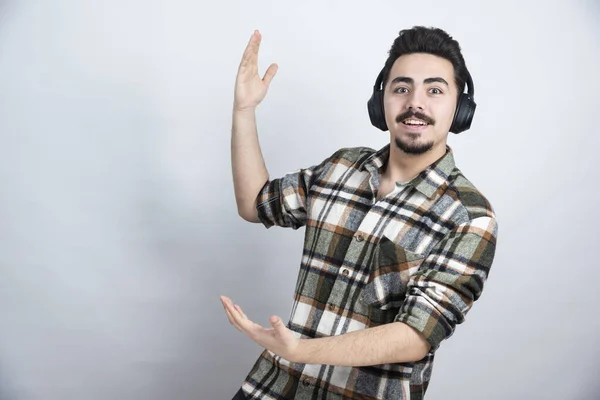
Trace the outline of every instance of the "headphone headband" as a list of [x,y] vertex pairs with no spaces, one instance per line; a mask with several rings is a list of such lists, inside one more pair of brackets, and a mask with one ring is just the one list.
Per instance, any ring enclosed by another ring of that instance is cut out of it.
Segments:
[[465,67],[466,74],[467,80],[466,78],[467,89],[467,93],[468,93],[470,97],[474,98],[474,86],[472,78],[470,72]]

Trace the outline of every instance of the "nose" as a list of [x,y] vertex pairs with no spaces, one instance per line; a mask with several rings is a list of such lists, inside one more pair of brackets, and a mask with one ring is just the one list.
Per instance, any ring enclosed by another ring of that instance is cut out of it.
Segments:
[[413,90],[409,95],[408,100],[406,105],[408,109],[412,109],[423,110],[424,108],[425,102],[424,95],[418,90]]

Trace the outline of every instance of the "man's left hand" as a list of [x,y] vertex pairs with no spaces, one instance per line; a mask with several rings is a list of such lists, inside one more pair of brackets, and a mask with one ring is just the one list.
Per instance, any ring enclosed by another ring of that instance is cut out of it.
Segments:
[[280,318],[276,316],[271,316],[270,321],[272,328],[265,328],[251,321],[244,313],[239,305],[235,304],[227,297],[221,296],[221,301],[225,309],[228,318],[231,324],[235,326],[238,330],[246,334],[251,339],[262,347],[291,362],[295,362],[300,340],[294,336],[293,332],[287,328]]

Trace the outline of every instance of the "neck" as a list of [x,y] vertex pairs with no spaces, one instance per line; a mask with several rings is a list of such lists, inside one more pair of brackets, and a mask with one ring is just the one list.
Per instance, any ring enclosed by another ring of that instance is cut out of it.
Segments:
[[382,176],[384,179],[393,182],[407,182],[411,180],[425,169],[446,154],[446,144],[442,143],[423,154],[417,155],[405,153],[397,147],[392,139],[390,146],[389,158],[384,168]]

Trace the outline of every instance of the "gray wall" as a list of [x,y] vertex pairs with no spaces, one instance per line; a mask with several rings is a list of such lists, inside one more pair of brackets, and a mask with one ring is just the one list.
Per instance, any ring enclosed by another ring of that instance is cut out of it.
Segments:
[[260,70],[275,60],[281,67],[259,112],[259,133],[268,168],[273,177],[320,161],[340,146],[383,146],[390,138],[369,125],[365,105],[376,75],[398,30],[417,24],[440,26],[460,40],[476,85],[477,114],[470,132],[448,138],[461,169],[491,200],[501,221],[498,254],[485,293],[453,337],[439,349],[429,399],[597,399],[600,394],[598,295],[599,173],[597,169],[600,42],[600,8],[595,1],[502,1],[488,6],[479,1],[383,2],[305,1],[293,4],[270,1],[205,2],[176,0],[6,1],[0,1],[0,398],[12,400],[97,399],[229,399],[237,389],[261,349],[228,324],[218,297],[222,293],[234,297],[258,323],[266,324],[272,313],[288,318],[301,251],[302,231],[268,230],[237,218],[232,188],[229,155],[230,120],[234,78],[240,57],[254,27],[263,31]]

